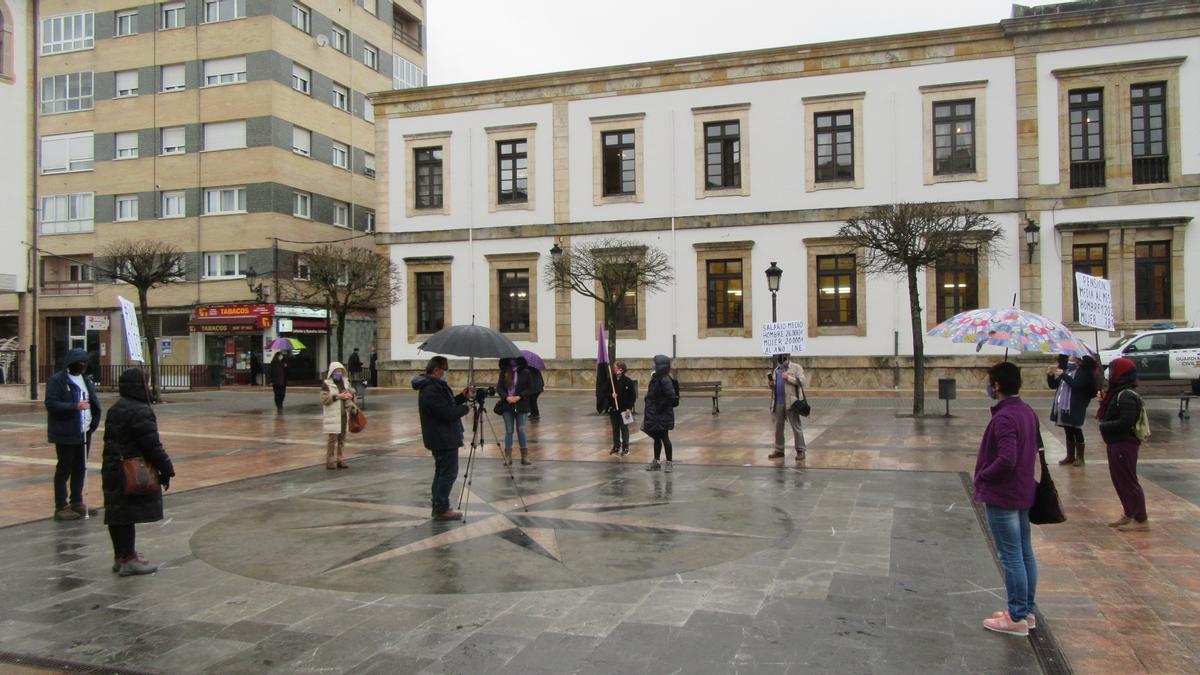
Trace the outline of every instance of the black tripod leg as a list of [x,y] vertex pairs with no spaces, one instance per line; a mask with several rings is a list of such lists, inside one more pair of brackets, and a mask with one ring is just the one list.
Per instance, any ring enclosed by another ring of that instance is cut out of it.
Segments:
[[482,427],[480,419],[483,410],[481,406],[476,408],[473,414],[472,435],[469,452],[463,477],[463,483],[460,487],[460,494],[458,502],[458,508],[463,514],[463,520],[465,524],[467,515],[463,504],[469,504],[469,490],[471,483],[471,471],[473,467],[476,447],[481,447],[483,442],[481,438]]

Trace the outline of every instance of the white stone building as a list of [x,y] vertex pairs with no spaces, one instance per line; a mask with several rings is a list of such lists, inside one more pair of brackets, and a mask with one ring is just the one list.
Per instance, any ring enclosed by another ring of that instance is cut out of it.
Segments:
[[[847,217],[873,205],[901,202],[953,202],[986,214],[1005,230],[998,261],[967,256],[924,275],[925,328],[960,309],[1012,304],[1074,322],[1072,270],[1085,268],[1113,280],[1119,332],[1163,321],[1200,322],[1200,268],[1183,266],[1184,258],[1200,260],[1200,235],[1193,221],[1200,206],[1200,135],[1183,133],[1200,115],[1200,15],[1197,3],[1155,0],[1094,9],[1086,2],[1014,11],[1014,18],[992,25],[376,94],[381,179],[380,239],[407,277],[404,302],[393,308],[380,356],[400,371],[414,367],[420,342],[440,326],[476,322],[507,332],[521,346],[559,360],[550,379],[563,384],[590,370],[598,315],[594,300],[547,289],[545,269],[552,246],[614,236],[663,249],[672,257],[676,280],[670,290],[633,297],[619,334],[622,359],[674,354],[679,366],[731,384],[759,384],[761,325],[772,317],[764,270],[774,261],[783,269],[777,319],[807,321],[807,351],[818,384],[846,387],[892,386],[911,350],[907,289],[902,279],[864,276],[835,234]],[[930,339],[931,377],[992,360],[963,345]],[[1103,129],[1069,126],[1071,112],[1104,118]],[[1032,218],[1042,239],[1030,256],[1023,230]]]
[[29,280],[32,189],[31,142],[32,99],[33,93],[30,75],[30,45],[32,33],[29,18],[29,2],[25,0],[0,0],[0,146],[5,149],[7,161],[0,163],[0,367],[3,371],[3,385],[0,389],[0,400],[28,397],[28,386],[14,383],[28,382],[28,353],[30,322],[30,295],[27,291]]

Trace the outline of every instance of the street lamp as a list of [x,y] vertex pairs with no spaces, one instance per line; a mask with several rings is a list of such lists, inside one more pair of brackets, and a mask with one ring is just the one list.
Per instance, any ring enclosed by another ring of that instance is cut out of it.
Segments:
[[1027,223],[1023,230],[1025,234],[1028,256],[1028,263],[1032,265],[1035,250],[1039,242],[1040,228],[1031,217],[1026,216]]
[[770,266],[765,272],[767,279],[768,287],[771,294],[772,308],[772,323],[777,322],[777,293],[779,290],[781,278],[783,273],[782,269],[777,266],[776,262],[772,261]]
[[255,294],[256,300],[260,303],[264,302],[269,292],[265,287],[265,283],[256,283],[259,276],[252,266],[245,273],[247,284],[251,292]]
[[552,258],[552,261],[556,267],[561,263],[563,251],[556,240],[550,251],[550,254]]

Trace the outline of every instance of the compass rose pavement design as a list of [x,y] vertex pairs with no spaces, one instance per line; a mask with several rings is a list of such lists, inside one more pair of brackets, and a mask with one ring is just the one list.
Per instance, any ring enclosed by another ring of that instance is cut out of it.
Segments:
[[[647,473],[637,464],[591,466],[549,462],[516,474],[515,483],[497,463],[481,462],[464,499],[466,522],[433,521],[428,504],[431,463],[426,472],[410,468],[372,475],[365,483],[306,493],[241,509],[207,524],[195,533],[190,544],[195,556],[226,572],[283,584],[364,592],[456,594],[560,589],[663,576],[714,565],[776,545],[792,532],[792,521],[784,512],[752,497],[754,481],[727,477],[709,484],[700,472]],[[460,474],[451,505],[457,505],[463,480]]]

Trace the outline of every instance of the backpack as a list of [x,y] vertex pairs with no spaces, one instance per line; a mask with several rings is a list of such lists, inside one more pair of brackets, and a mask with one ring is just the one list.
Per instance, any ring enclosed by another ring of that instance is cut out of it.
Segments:
[[1122,393],[1128,392],[1133,395],[1139,407],[1139,416],[1137,421],[1134,426],[1133,432],[1139,442],[1143,442],[1151,436],[1151,432],[1145,407],[1144,402],[1138,393],[1130,389],[1125,389]]
[[671,400],[671,408],[678,407],[680,403],[679,387],[679,383],[677,379],[672,376],[668,376],[672,383],[674,391],[674,394]]

